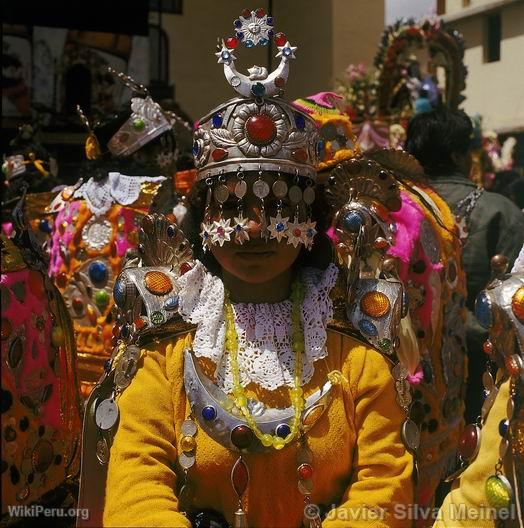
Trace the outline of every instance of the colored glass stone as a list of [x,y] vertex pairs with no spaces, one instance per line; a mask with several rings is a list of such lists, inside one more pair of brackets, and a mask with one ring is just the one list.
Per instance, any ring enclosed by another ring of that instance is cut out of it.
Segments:
[[250,48],[254,46],[254,42],[250,40],[246,40],[245,43],[244,43],[247,48]]
[[111,369],[112,363],[112,359],[109,359],[104,362],[104,370],[106,373],[110,371]]
[[313,468],[310,464],[304,463],[298,467],[297,471],[299,479],[303,480],[307,480],[311,478],[313,474]]
[[56,279],[56,283],[59,288],[64,289],[67,284],[67,276],[64,272],[60,272],[57,276]]
[[186,452],[190,452],[194,450],[196,446],[196,441],[194,437],[192,436],[186,435],[188,436],[183,436],[180,443],[182,451]]
[[126,339],[130,336],[131,332],[129,325],[125,324],[121,327],[120,332],[120,334],[122,338]]
[[384,293],[376,291],[370,291],[365,294],[362,298],[360,303],[362,311],[367,315],[371,316],[375,318],[381,317],[385,315],[389,312],[390,308],[390,302],[388,297]]
[[255,12],[256,16],[259,18],[260,18],[264,17],[266,13],[264,9],[262,8],[258,8]]
[[258,83],[254,83],[251,87],[251,93],[256,97],[262,97],[265,93],[265,87],[262,83],[256,82]]
[[81,313],[84,307],[84,304],[82,298],[78,297],[74,297],[76,298],[73,298],[72,303],[73,310],[77,313]]
[[305,128],[305,117],[301,114],[295,114],[295,124],[297,128],[297,129],[302,130]]
[[269,42],[269,40],[265,38],[261,38],[259,41],[259,44],[263,46],[267,46]]
[[173,287],[172,283],[170,279],[165,273],[157,271],[151,271],[145,274],[144,281],[147,290],[156,295],[165,295],[171,291],[172,291]]
[[171,311],[177,309],[179,302],[179,301],[178,297],[169,297],[164,303],[164,308],[169,311]]
[[292,152],[292,157],[297,161],[303,163],[307,162],[308,158],[308,154],[306,150],[307,149],[299,148],[301,149],[297,149]]
[[506,419],[502,419],[499,424],[499,433],[501,437],[505,438],[507,434],[509,427],[509,421]]
[[234,23],[234,27],[239,28],[242,26],[242,22],[238,19],[235,19],[233,23]]
[[218,128],[222,126],[223,119],[222,118],[221,114],[214,114],[212,118],[212,123],[214,128]]
[[252,143],[259,146],[263,146],[269,144],[275,138],[277,130],[275,124],[271,118],[265,114],[257,114],[248,118],[245,125],[246,132],[249,140]]
[[522,360],[519,355],[515,354],[505,357],[505,363],[506,369],[511,376],[518,376],[524,369],[524,365]]
[[514,314],[520,322],[524,323],[524,286],[522,286],[512,295],[512,310]]
[[105,290],[100,290],[96,292],[94,297],[96,305],[100,308],[104,308],[108,305],[110,298],[108,292]]
[[222,160],[228,157],[228,151],[225,151],[227,150],[221,148],[217,148],[212,152],[212,156],[213,160],[217,162]]
[[266,23],[271,26],[272,24],[273,26],[273,19],[272,17],[268,17],[267,16]]
[[251,18],[251,10],[250,10],[246,8],[242,12],[242,16],[247,19],[250,18]]
[[244,33],[242,32],[237,32],[236,35],[237,37],[241,42],[244,38]]
[[288,424],[283,423],[278,425],[275,430],[276,435],[284,439],[290,434],[291,430]]
[[144,129],[145,127],[145,121],[139,118],[133,121],[133,128],[136,130],[140,131]]
[[485,494],[489,503],[493,508],[500,509],[509,509],[513,498],[513,494],[511,486],[508,480],[502,475],[492,475],[486,480],[485,487]]
[[181,264],[180,268],[180,272],[182,275],[186,273],[192,269],[190,264],[186,262],[185,262]]
[[366,319],[361,319],[358,324],[361,331],[365,334],[371,336],[376,336],[378,333],[376,326],[370,321]]
[[234,465],[231,474],[231,480],[232,484],[237,496],[241,497],[245,492],[247,488],[249,481],[249,472],[247,466],[241,458],[239,458]]
[[285,47],[282,51],[283,55],[286,57],[288,57],[292,55],[292,51],[291,48],[287,47]]
[[244,425],[239,425],[234,428],[231,432],[231,441],[236,448],[241,449],[245,449],[250,446],[253,440],[254,436],[253,432],[248,426]]
[[198,142],[196,141],[193,142],[192,151],[193,155],[196,157],[199,155],[200,151],[200,146]]
[[[228,37],[225,42],[225,46],[229,49],[236,49],[239,43],[239,39],[235,37]],[[222,125],[217,125],[220,126]]]
[[280,32],[274,36],[274,40],[277,46],[283,46],[285,45],[287,41],[287,37],[284,33]]
[[343,229],[352,233],[357,233],[364,222],[362,216],[358,213],[354,211],[351,211],[347,213],[342,221],[342,225]]
[[305,413],[302,421],[305,426],[312,426],[318,419],[322,414],[324,409],[324,405],[318,405],[311,408]]
[[138,317],[134,322],[135,328],[138,330],[142,329],[146,324],[144,320],[140,317]]
[[202,416],[205,420],[210,421],[215,419],[217,415],[216,409],[214,407],[210,406],[205,406],[202,410],[201,412]]
[[119,307],[123,307],[125,303],[126,297],[126,292],[125,281],[120,278],[115,282],[113,289],[113,293],[114,299],[116,303]]
[[475,315],[478,321],[484,329],[489,329],[492,321],[490,301],[486,293],[482,291],[477,297],[475,304]]
[[279,233],[280,232],[284,231],[285,227],[286,226],[282,223],[280,222],[276,224],[276,229]]
[[94,261],[89,266],[88,272],[90,280],[96,285],[103,285],[107,281],[108,273],[106,264],[100,261]]
[[2,340],[6,339],[11,335],[12,331],[12,326],[11,322],[7,319],[2,317],[1,322],[1,338]]
[[231,59],[231,54],[229,51],[225,50],[221,52],[221,59],[224,61],[230,61]]
[[286,84],[286,80],[282,77],[277,77],[274,82],[276,87],[280,88],[284,88]]
[[52,228],[49,223],[46,219],[42,219],[39,223],[39,230],[45,233],[50,233],[52,232]]
[[487,355],[491,355],[493,352],[493,345],[492,343],[489,339],[485,341],[483,345],[483,350]]
[[480,431],[478,427],[474,424],[468,424],[464,429],[462,433],[459,438],[458,451],[460,455],[464,460],[468,461],[473,458],[477,454],[480,441]]
[[93,326],[97,321],[97,315],[95,311],[91,305],[89,303],[86,308],[86,311],[88,318]]
[[156,311],[152,313],[150,317],[152,323],[156,325],[157,325],[161,324],[165,322],[165,318],[161,311]]

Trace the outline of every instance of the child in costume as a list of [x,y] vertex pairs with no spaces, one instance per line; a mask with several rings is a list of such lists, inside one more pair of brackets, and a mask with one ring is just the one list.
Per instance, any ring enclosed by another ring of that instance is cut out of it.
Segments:
[[175,118],[151,99],[145,88],[123,74],[118,74],[118,79],[142,96],[131,98],[131,109],[115,115],[92,129],[80,108],[79,114],[89,133],[86,143],[87,177],[62,190],[49,205],[48,210],[55,215],[50,246],[50,274],[62,293],[74,323],[79,357],[79,373],[84,397],[99,378],[114,342],[112,332],[114,324],[112,290],[115,279],[122,268],[123,261],[128,250],[136,250],[137,243],[136,226],[153,205],[154,198],[169,191],[172,185],[171,173],[175,171],[176,145],[172,129]]
[[488,357],[487,367],[483,377],[485,399],[477,422],[467,425],[460,440],[459,449],[462,466],[457,474],[451,491],[445,498],[433,528],[516,528],[524,525],[524,376],[524,247],[514,264],[511,274],[507,273],[508,259],[500,254],[491,259],[493,278],[487,288],[478,295],[475,307],[476,317],[483,328],[489,330],[489,337],[484,344],[484,351]]
[[[176,526],[359,527],[406,527],[406,518],[395,518],[394,505],[412,503],[412,451],[417,448],[417,427],[406,415],[406,370],[396,358],[397,341],[393,322],[403,312],[401,283],[368,279],[353,283],[353,269],[337,269],[326,230],[326,218],[336,210],[337,227],[349,244],[363,244],[381,228],[360,206],[367,199],[365,183],[384,172],[384,183],[375,194],[387,207],[399,206],[398,187],[377,162],[355,163],[324,191],[315,189],[318,136],[314,121],[281,98],[296,49],[281,32],[275,35],[280,65],[270,74],[261,67],[251,67],[249,78],[235,70],[235,50],[241,41],[248,47],[267,44],[272,33],[273,20],[260,9],[245,12],[235,21],[236,36],[228,38],[216,54],[227,79],[239,95],[201,119],[194,138],[194,153],[198,175],[183,225],[196,253],[175,224],[161,216],[146,216],[139,233],[139,259],[125,267],[114,286],[115,302],[126,318],[120,327],[120,339],[104,377],[92,392],[86,410],[80,504],[94,515],[85,526]],[[383,352],[373,349],[357,336],[350,321],[355,321],[382,342]]]

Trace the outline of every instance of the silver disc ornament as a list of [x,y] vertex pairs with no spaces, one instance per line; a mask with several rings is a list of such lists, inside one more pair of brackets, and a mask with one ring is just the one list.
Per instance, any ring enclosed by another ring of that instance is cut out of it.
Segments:
[[303,194],[301,189],[298,185],[293,185],[289,190],[288,196],[292,204],[295,205],[301,202]]
[[307,205],[311,205],[314,202],[315,198],[315,192],[313,188],[314,187],[306,187],[306,188],[303,193],[303,200]]
[[288,191],[288,187],[285,181],[278,179],[273,183],[272,187],[272,191],[273,193],[276,198],[282,199],[286,197]]
[[99,405],[96,410],[95,415],[95,421],[98,427],[102,430],[109,430],[114,426],[117,421],[119,416],[119,412],[118,407],[113,399],[104,399]]
[[229,190],[227,186],[223,184],[219,184],[214,191],[214,196],[217,202],[221,203],[222,204],[226,202],[229,197]]
[[420,444],[420,431],[417,425],[412,420],[408,419],[402,424],[401,435],[403,442],[408,449],[413,452],[417,450]]
[[253,191],[254,195],[261,199],[263,199],[269,195],[270,189],[268,183],[261,179],[259,179],[253,183]]
[[107,464],[109,460],[109,456],[110,452],[106,439],[102,438],[97,441],[96,448],[96,455],[99,462],[103,465]]
[[239,199],[242,199],[245,195],[247,191],[247,185],[245,181],[246,180],[240,180],[236,183],[234,191],[235,196]]

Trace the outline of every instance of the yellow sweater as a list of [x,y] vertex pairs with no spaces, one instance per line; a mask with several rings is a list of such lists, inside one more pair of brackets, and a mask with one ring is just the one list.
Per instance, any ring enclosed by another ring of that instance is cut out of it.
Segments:
[[[304,395],[309,395],[325,382],[327,373],[336,369],[341,371],[350,383],[334,387],[334,397],[330,407],[307,434],[308,444],[314,455],[314,488],[311,500],[332,510],[322,525],[327,528],[343,527],[406,528],[409,521],[393,518],[394,505],[412,503],[412,458],[401,441],[400,434],[403,413],[395,401],[395,390],[388,363],[381,354],[348,337],[329,331],[327,345],[329,354],[325,361],[316,362],[314,378],[304,387]],[[104,526],[191,527],[188,519],[180,512],[174,491],[179,470],[177,459],[181,424],[190,411],[183,384],[183,353],[185,337],[173,343],[160,343],[145,353],[142,364],[133,381],[119,399],[120,423],[113,443],[108,471],[104,517]],[[250,472],[250,483],[247,493],[248,527],[301,527],[303,517],[303,497],[297,489],[296,441],[282,450],[264,454],[248,454],[244,456]],[[239,455],[224,448],[199,429],[197,434],[196,463],[188,472],[195,487],[195,507],[220,511],[231,524],[237,504],[230,480],[231,468]],[[250,385],[251,393],[270,407],[289,406],[288,390],[267,391]],[[359,514],[365,518],[359,521],[353,520]],[[387,510],[381,515],[377,508]]]

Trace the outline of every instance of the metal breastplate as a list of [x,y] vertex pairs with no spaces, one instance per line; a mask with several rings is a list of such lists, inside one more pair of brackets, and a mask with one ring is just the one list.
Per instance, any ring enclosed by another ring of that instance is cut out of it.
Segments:
[[[227,449],[237,450],[231,440],[231,432],[240,425],[249,427],[242,415],[233,407],[230,412],[222,406],[230,397],[210,381],[201,371],[189,349],[184,350],[184,383],[187,397],[190,403],[193,414],[200,426],[208,435]],[[282,408],[266,408],[262,402],[248,402],[248,406],[262,433],[277,434],[279,426],[287,426],[295,413],[292,407]],[[332,399],[332,383],[328,380],[321,388],[307,398],[301,417],[301,427],[304,432],[308,431],[320,418],[328,407]],[[257,438],[245,451],[253,453],[269,452],[273,451],[273,447],[264,447]]]

